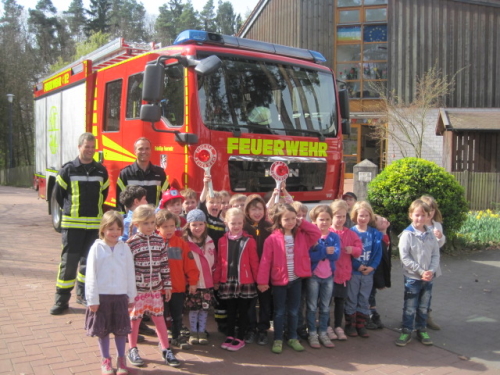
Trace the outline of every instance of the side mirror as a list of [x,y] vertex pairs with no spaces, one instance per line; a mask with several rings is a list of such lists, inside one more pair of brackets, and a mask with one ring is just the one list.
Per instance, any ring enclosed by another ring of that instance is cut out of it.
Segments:
[[338,94],[339,100],[340,114],[342,119],[347,119],[347,121],[350,117],[349,102],[349,98],[348,91],[345,89],[341,89],[343,90],[339,90]]
[[156,122],[160,121],[161,117],[161,107],[155,104],[145,104],[141,106],[140,113],[140,118],[142,121],[149,122]]
[[194,144],[198,143],[198,137],[196,134],[188,133],[182,133],[178,132],[175,134],[175,138],[177,142],[187,144]]
[[163,64],[155,64],[153,65],[146,65],[144,76],[143,88],[142,95],[142,99],[148,102],[157,102],[161,100],[164,88],[164,84],[165,68]]
[[205,76],[213,73],[220,68],[220,67],[222,63],[220,59],[216,55],[212,55],[206,58],[205,58],[197,63],[195,69],[196,73],[200,74],[201,76]]
[[350,121],[349,119],[342,119],[342,134],[349,135],[351,134],[351,130]]
[[342,134],[349,135],[351,134],[350,120],[349,97],[347,89],[343,89],[338,91],[339,102],[340,114],[342,121]]

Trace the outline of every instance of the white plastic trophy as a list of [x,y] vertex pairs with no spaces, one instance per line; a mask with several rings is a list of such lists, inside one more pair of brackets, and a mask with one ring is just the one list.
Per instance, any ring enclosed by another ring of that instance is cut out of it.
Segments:
[[[202,144],[197,147],[194,153],[194,160],[197,166],[198,166],[204,170],[206,176],[210,176],[210,170],[213,165],[217,159],[217,152],[213,146],[209,144]],[[213,185],[211,180],[209,183],[209,196],[212,197],[214,196]]]
[[273,177],[276,182],[276,187],[278,190],[278,194],[277,194],[275,199],[275,203],[278,203],[280,198],[282,182],[286,180],[289,174],[289,169],[286,163],[280,161],[276,161],[271,165],[270,169],[270,173],[271,177]]

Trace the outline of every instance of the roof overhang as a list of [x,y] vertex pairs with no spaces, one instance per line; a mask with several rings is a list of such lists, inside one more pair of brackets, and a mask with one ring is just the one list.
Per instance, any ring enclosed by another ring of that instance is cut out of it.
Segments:
[[445,131],[467,131],[490,132],[500,132],[500,108],[440,108],[435,131],[436,135],[443,135]]

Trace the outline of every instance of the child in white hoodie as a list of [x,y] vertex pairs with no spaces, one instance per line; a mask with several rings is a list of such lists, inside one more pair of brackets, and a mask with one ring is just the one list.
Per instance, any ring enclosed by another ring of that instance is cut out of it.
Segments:
[[117,374],[128,374],[125,357],[125,350],[127,334],[131,333],[131,326],[128,312],[128,308],[134,306],[134,300],[137,295],[133,257],[128,245],[119,240],[124,228],[122,215],[116,211],[108,211],[103,216],[99,230],[100,239],[96,240],[91,248],[87,260],[86,285],[87,309],[85,323],[85,328],[88,336],[97,336],[102,358],[101,370],[102,374],[114,374],[109,353],[109,334],[113,333],[118,354],[117,367]]

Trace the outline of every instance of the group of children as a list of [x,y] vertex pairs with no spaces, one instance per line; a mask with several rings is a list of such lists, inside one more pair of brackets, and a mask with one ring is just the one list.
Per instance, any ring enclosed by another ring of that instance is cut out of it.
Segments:
[[[125,218],[115,211],[105,212],[99,231],[100,238],[92,247],[87,260],[86,296],[88,303],[85,325],[88,335],[97,336],[102,357],[102,374],[114,374],[109,352],[109,333],[114,334],[118,354],[116,374],[128,374],[125,357],[134,366],[144,366],[137,347],[139,326],[144,316],[148,314],[155,325],[165,363],[176,368],[179,364],[169,344],[183,349],[208,343],[207,323],[209,312],[213,310],[219,329],[227,335],[220,347],[225,350],[238,351],[248,343],[268,344],[268,331],[273,321],[274,338],[271,351],[278,354],[282,352],[284,342],[295,351],[305,350],[299,339],[300,332],[307,332],[307,341],[312,348],[334,348],[333,340],[346,340],[348,336],[369,337],[367,329],[383,328],[375,301],[376,291],[390,286],[390,240],[387,219],[375,215],[368,201],[357,202],[354,193],[345,193],[344,199],[318,205],[309,212],[310,222],[306,220],[307,206],[293,200],[286,190],[275,190],[268,203],[259,195],[230,195],[225,192],[209,193],[210,176],[206,176],[199,203],[195,192],[189,189],[179,192],[173,188],[166,192],[157,208],[145,204],[145,189],[130,185],[119,198],[128,211]],[[445,242],[442,227],[432,220],[433,215],[441,216],[433,198],[423,197],[410,205],[409,216],[412,224],[402,233],[399,246],[405,277],[405,295],[402,333],[395,345],[405,346],[415,327],[420,341],[427,345],[432,343],[425,329],[431,294],[433,277],[439,276],[439,246]],[[187,316],[190,331],[188,339],[181,334],[183,316]],[[285,198],[275,204],[275,196],[285,191]],[[127,334],[130,349],[125,353]],[[171,342],[168,336],[167,323],[171,331]],[[330,320],[330,306],[334,317]]]

